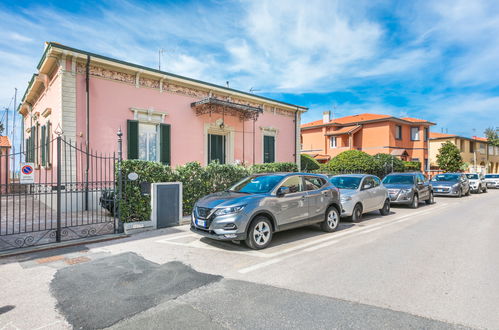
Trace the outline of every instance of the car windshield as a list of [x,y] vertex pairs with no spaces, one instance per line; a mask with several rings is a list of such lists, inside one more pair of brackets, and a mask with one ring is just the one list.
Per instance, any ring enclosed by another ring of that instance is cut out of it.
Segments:
[[383,184],[414,184],[414,179],[412,175],[388,175],[382,180]]
[[330,182],[336,187],[340,189],[358,189],[359,186],[362,178],[358,177],[344,176],[335,176],[330,179]]
[[499,178],[499,174],[488,174],[484,176],[486,177],[484,178]]
[[457,182],[459,179],[461,175],[459,174],[437,174],[439,175],[434,176],[431,181],[440,181],[453,182]]
[[478,174],[466,174],[467,178],[470,179],[474,180],[479,179],[479,178]]
[[246,193],[250,194],[267,193],[271,191],[283,178],[283,176],[275,175],[271,175],[265,176],[255,176],[246,178],[239,182],[234,185],[229,191],[234,192]]

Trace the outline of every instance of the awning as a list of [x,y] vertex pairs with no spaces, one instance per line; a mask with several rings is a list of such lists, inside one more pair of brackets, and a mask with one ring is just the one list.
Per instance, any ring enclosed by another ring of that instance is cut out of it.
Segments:
[[316,160],[320,162],[323,161],[329,161],[331,158],[331,156],[327,155],[318,154],[311,156]]
[[197,115],[202,115],[212,113],[221,113],[229,115],[239,116],[243,120],[255,120],[258,118],[259,114],[263,113],[263,109],[258,107],[222,100],[215,98],[209,97],[202,100],[195,102],[191,103],[191,108],[195,110]]
[[333,131],[330,132],[324,135],[328,136],[335,136],[347,134],[351,134],[356,132],[361,126],[359,125],[355,125],[357,126],[350,126],[344,127],[334,131]]
[[409,155],[406,151],[405,149],[395,149],[397,150],[393,150],[390,154],[393,156],[409,156]]

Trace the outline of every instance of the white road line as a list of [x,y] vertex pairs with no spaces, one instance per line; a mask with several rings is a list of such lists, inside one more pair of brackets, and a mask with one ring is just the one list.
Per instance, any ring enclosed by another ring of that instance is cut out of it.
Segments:
[[188,233],[183,234],[179,234],[175,236],[169,236],[166,238],[160,239],[162,240],[158,240],[155,242],[162,243],[163,243],[167,241],[170,241],[187,237],[197,237],[199,236],[191,232]]
[[[414,217],[431,213],[438,209],[445,207],[447,203],[436,206],[429,210],[424,210],[412,213],[390,221],[351,230],[320,240],[294,247],[292,249],[295,250],[302,248],[303,250],[278,258],[273,259],[240,269],[238,272],[244,274],[282,261],[285,259],[290,258],[305,252],[311,252],[331,245],[336,244],[345,239],[353,237],[381,229],[385,227],[393,225],[397,223],[413,220]],[[317,245],[315,244],[325,242],[325,243]],[[287,249],[288,253],[291,249]]]
[[244,274],[258,269],[269,265],[277,263],[287,258],[287,255],[286,257],[276,258],[260,263],[241,269],[237,272]]

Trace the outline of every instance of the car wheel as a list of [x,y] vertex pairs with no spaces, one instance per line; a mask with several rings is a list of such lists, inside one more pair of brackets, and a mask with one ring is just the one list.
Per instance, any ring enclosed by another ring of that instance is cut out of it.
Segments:
[[488,191],[487,187],[485,186],[483,189],[483,193],[487,193]]
[[380,214],[384,216],[388,215],[390,212],[390,200],[388,199],[386,200],[385,201],[383,207],[379,210]]
[[460,189],[458,194],[457,197],[457,198],[461,198],[462,196],[462,189]]
[[471,194],[471,189],[469,188],[466,193],[465,196],[470,196]]
[[361,204],[356,204],[354,208],[352,213],[351,220],[353,222],[357,222],[361,221],[363,212],[363,209]]
[[479,185],[476,192],[477,194],[481,194],[483,191],[483,189],[481,185]]
[[272,230],[272,226],[268,218],[263,216],[259,216],[254,219],[249,228],[248,235],[245,242],[247,246],[255,250],[262,249],[266,248],[270,243],[273,235]]
[[340,216],[338,210],[334,207],[332,206],[328,208],[328,209],[325,216],[325,220],[321,223],[321,229],[326,232],[334,232],[337,228],[339,224],[340,218]]
[[414,194],[411,204],[411,208],[415,209],[419,207],[419,198],[417,194]]
[[434,196],[433,192],[430,192],[430,194],[429,198],[425,201],[427,203],[425,204],[431,205],[429,204],[434,204],[435,200],[434,202]]

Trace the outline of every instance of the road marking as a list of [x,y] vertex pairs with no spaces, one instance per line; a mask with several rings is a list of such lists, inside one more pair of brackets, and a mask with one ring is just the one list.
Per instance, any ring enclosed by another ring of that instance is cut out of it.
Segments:
[[[230,253],[268,259],[269,258],[275,258],[292,252],[301,250],[314,251],[321,247],[332,245],[342,237],[373,231],[386,225],[394,224],[402,220],[412,217],[432,212],[447,205],[447,203],[439,203],[438,205],[428,209],[418,211],[395,218],[390,219],[370,225],[361,226],[356,226],[350,229],[345,229],[340,232],[332,233],[324,237],[318,238],[312,237],[308,238],[306,242],[275,252],[262,252],[267,250],[259,251],[251,250],[247,250],[232,244],[229,246],[234,249],[229,250],[219,246],[214,246],[200,240],[200,236],[191,232],[182,233],[175,236],[169,236],[155,241],[156,243],[169,244],[191,248],[196,248],[220,252]],[[178,242],[177,240],[190,237],[197,238],[191,242]],[[226,243],[213,241],[214,245],[225,245]],[[273,264],[273,261],[268,264]]]
[[[312,252],[331,245],[339,243],[343,240],[384,228],[398,223],[408,221],[414,219],[414,217],[431,213],[438,209],[442,209],[449,204],[443,203],[429,210],[424,210],[405,215],[399,218],[390,221],[350,230],[347,232],[342,233],[321,240],[317,240],[313,242],[300,245],[291,249],[296,250],[303,247],[303,250],[280,257],[246,267],[237,271],[240,273],[245,274],[258,269],[265,267],[306,252]],[[315,245],[322,242],[324,242],[323,244]],[[284,250],[289,252],[290,249]],[[274,255],[280,254],[279,252]]]

